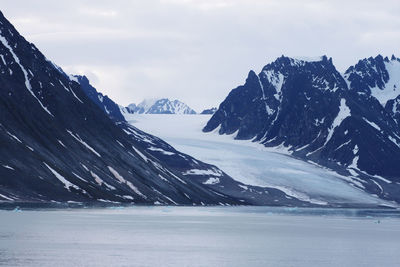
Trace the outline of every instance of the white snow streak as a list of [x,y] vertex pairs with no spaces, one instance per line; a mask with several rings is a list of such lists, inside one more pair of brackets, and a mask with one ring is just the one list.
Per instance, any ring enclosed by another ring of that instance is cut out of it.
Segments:
[[343,97],[340,102],[339,110],[338,115],[337,115],[328,131],[328,135],[326,140],[323,146],[324,146],[328,143],[332,136],[336,127],[337,127],[342,123],[344,119],[352,115],[349,107],[346,105],[346,101]]
[[66,148],[66,147],[63,143],[62,141],[58,140],[57,140],[59,144],[60,144],[64,147]]
[[75,136],[71,131],[67,130],[67,131],[71,136],[82,144],[92,152],[99,157],[101,157],[101,155],[95,150],[80,138],[79,135],[77,135]]
[[214,177],[210,177],[207,181],[203,182],[203,184],[210,185],[212,185],[220,183],[220,182],[219,178]]
[[7,134],[11,137],[17,141],[22,144],[22,141],[16,136],[7,131]]
[[4,63],[5,66],[7,66],[7,64],[3,55],[0,55],[1,58],[3,63]]
[[101,186],[103,184],[107,187],[112,190],[113,190],[117,189],[115,187],[110,185],[102,180],[98,175],[91,171],[90,172],[90,173],[95,180],[97,184]]
[[14,168],[8,165],[2,165],[3,167],[11,170],[16,170]]
[[183,173],[183,175],[209,175],[218,176],[222,176],[222,173],[218,170],[214,170],[210,169],[206,170],[196,169],[192,169]]
[[10,201],[14,201],[14,199],[8,197],[2,194],[0,194],[0,198],[1,197],[5,199]]
[[113,174],[113,175],[120,183],[124,183],[125,184],[133,190],[136,194],[141,196],[146,199],[147,197],[139,191],[137,187],[133,185],[130,181],[128,181],[121,176],[117,171],[110,166],[108,166],[109,171]]
[[373,122],[370,121],[365,118],[362,119],[369,124],[371,126],[379,131],[381,131],[381,129],[378,125]]
[[148,160],[148,158],[137,149],[133,146],[132,147],[139,156],[147,162]]
[[70,190],[70,186],[71,187],[78,189],[80,188],[78,187],[67,180],[60,174],[44,162],[43,163],[55,176],[59,181],[63,183],[65,188],[69,190]]
[[168,155],[174,155],[175,153],[163,150],[164,149],[154,147],[150,147],[146,149],[148,149],[148,150],[160,152],[163,154]]
[[[25,69],[20,62],[19,58],[17,56],[14,52],[12,48],[4,37],[0,35],[0,42],[9,50],[15,61],[20,67],[24,75],[25,79],[25,85],[28,90],[31,94],[39,103],[44,110],[49,114],[54,117],[54,116],[42,103],[36,96],[33,92],[32,89],[32,87],[29,80],[27,71]],[[1,30],[0,32],[1,34]]]
[[[96,183],[101,186],[104,182],[98,175],[91,171],[90,172],[91,176],[95,179]],[[84,166],[85,169],[88,170],[86,167],[87,166],[81,165]]]

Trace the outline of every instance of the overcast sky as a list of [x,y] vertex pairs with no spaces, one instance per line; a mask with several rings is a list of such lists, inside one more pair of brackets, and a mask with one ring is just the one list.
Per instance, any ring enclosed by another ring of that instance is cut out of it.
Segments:
[[37,0],[33,1],[11,0],[0,0],[0,7],[3,13],[26,38],[33,43],[51,60],[70,73],[87,75],[94,86],[120,104],[137,103],[144,98],[165,97],[182,100],[197,111],[219,104],[233,88],[243,83],[250,69],[259,72],[263,66],[283,54],[289,56],[317,56],[325,54],[331,57],[339,70],[343,71],[359,59],[380,54],[387,55],[400,54],[400,0],[359,1],[343,0],[228,0],[144,0],[140,1],[114,0]]

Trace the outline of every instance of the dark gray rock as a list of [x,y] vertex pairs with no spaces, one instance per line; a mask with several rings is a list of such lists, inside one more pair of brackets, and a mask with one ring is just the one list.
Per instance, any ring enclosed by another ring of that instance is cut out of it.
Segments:
[[399,79],[400,73],[395,73],[390,77],[388,68],[393,68],[388,65],[400,62],[395,58],[390,60],[381,56],[362,60],[357,64],[349,68],[343,76],[335,69],[331,59],[324,56],[314,61],[298,60],[282,56],[272,63],[265,66],[258,75],[251,70],[244,85],[234,88],[204,128],[206,132],[219,128],[219,134],[230,134],[237,132],[236,139],[252,139],[267,146],[286,146],[294,157],[309,160],[348,176],[352,176],[360,182],[359,187],[384,199],[400,202],[400,146],[399,114],[397,108],[400,93],[385,103],[374,90],[394,90],[387,87],[390,79]]
[[207,114],[210,115],[214,114],[217,110],[217,108],[215,107],[212,108],[203,110],[200,114],[207,115]]

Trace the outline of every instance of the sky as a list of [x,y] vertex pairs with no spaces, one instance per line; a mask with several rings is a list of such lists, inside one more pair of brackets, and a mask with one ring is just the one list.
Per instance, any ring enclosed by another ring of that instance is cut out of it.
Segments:
[[232,89],[244,83],[250,69],[260,73],[262,67],[282,55],[294,57],[301,56],[311,57],[325,55],[332,58],[337,69],[342,72],[360,59],[381,54],[385,56],[400,55],[400,0],[345,0],[151,0],[67,0],[0,0],[0,9],[23,36],[38,47],[46,57],[71,74],[84,74],[97,89],[122,105],[139,102],[145,98],[159,98],[164,97],[181,100],[197,111],[219,105]]

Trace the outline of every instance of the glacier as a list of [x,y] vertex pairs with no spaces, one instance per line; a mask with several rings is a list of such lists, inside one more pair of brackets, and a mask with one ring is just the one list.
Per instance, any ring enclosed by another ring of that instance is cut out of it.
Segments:
[[214,164],[236,180],[246,184],[251,185],[275,188],[284,191],[287,195],[316,204],[349,202],[350,203],[377,204],[391,206],[396,206],[396,204],[382,200],[371,194],[364,192],[353,184],[360,184],[353,177],[346,177],[326,168],[291,157],[287,152],[287,148],[283,147],[277,148],[268,148],[260,144],[254,143],[249,140],[234,140],[235,134],[229,135],[219,135],[215,130],[210,133],[203,133],[202,129],[211,116],[207,115],[186,116],[182,115],[152,114],[129,114],[124,116],[128,122],[138,128],[151,133],[162,138],[179,150],[207,163]]

